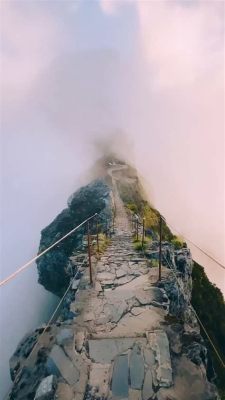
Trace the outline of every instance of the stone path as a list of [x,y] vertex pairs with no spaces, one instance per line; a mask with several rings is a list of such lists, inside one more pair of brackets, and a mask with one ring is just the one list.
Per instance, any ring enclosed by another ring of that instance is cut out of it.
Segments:
[[[216,388],[208,382],[205,368],[206,350],[199,334],[200,330],[195,316],[190,306],[191,290],[191,258],[187,248],[175,252],[170,249],[167,258],[176,270],[176,280],[171,269],[162,267],[162,283],[158,284],[158,268],[150,267],[144,257],[133,249],[131,228],[126,211],[117,191],[116,178],[111,170],[114,190],[114,198],[116,209],[115,233],[111,239],[110,244],[100,260],[93,262],[93,271],[94,285],[90,287],[86,253],[77,253],[70,258],[72,268],[78,270],[58,319],[42,334],[44,328],[37,329],[33,335],[22,341],[10,362],[12,376],[21,368],[22,378],[15,384],[11,399],[58,400],[187,400],[218,400]],[[158,257],[158,242],[152,242],[149,250],[151,257]],[[40,334],[40,339],[31,357],[26,358]]]
[[[164,290],[153,285],[157,280],[157,269],[149,268],[144,258],[133,249],[131,227],[123,204],[118,194],[115,182],[114,183],[114,195],[116,210],[115,232],[107,249],[96,266],[94,288],[90,288],[88,284],[88,272],[82,277],[76,296],[76,301],[71,304],[71,311],[78,315],[73,326],[76,358],[74,362],[74,350],[70,340],[65,340],[63,347],[65,352],[70,358],[74,366],[68,365],[70,372],[66,371],[64,358],[61,354],[63,367],[58,364],[57,368],[64,373],[63,377],[73,388],[76,400],[86,398],[139,399],[148,400],[154,395],[154,391],[162,387],[170,387],[172,383],[172,373],[168,340],[162,325],[168,312],[169,301]],[[55,359],[59,364],[60,351],[55,347],[52,352]],[[72,286],[77,290],[77,282]]]
[[[64,302],[57,321],[46,328],[40,327],[22,340],[10,361],[11,373],[14,379],[20,369],[9,398],[19,400],[29,399],[40,400],[126,400],[219,400],[215,386],[207,380],[206,367],[206,348],[200,335],[200,329],[190,304],[191,292],[191,274],[192,266],[189,250],[185,248],[175,252],[165,241],[166,259],[176,272],[162,266],[162,282],[158,283],[158,268],[150,267],[144,257],[133,249],[131,226],[123,204],[118,194],[116,182],[120,175],[114,176],[111,169],[116,210],[115,233],[111,239],[110,244],[99,261],[93,259],[93,271],[94,285],[90,287],[86,251],[74,254],[71,258],[71,272],[76,271],[76,275]],[[152,242],[148,255],[157,259],[158,251],[158,242]]]

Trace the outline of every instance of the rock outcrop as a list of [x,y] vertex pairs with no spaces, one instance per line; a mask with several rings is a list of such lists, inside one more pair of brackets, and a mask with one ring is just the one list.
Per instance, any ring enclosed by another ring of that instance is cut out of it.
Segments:
[[[98,179],[83,187],[73,194],[68,201],[68,208],[64,209],[55,219],[52,223],[42,230],[39,251],[39,253],[43,251],[89,217],[97,213],[99,214],[99,219],[102,224],[102,230],[106,229],[106,220],[109,223],[112,217],[112,209],[110,189],[104,179]],[[69,283],[71,277],[74,273],[76,269],[72,269],[69,258],[75,251],[82,248],[82,242],[84,234],[84,226],[60,243],[54,248],[37,260],[37,265],[39,277],[39,282],[49,291],[61,297]]]

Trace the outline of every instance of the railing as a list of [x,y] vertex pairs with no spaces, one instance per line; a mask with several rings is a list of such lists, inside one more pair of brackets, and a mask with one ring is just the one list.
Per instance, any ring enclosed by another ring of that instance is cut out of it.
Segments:
[[[28,267],[32,266],[35,261],[39,259],[50,251],[54,248],[60,243],[73,234],[81,228],[85,228],[84,236],[87,235],[87,250],[89,271],[90,285],[92,285],[93,281],[92,265],[93,245],[93,238],[96,238],[96,251],[99,256],[100,252],[100,239],[99,235],[101,231],[108,237],[114,232],[115,218],[115,208],[113,208],[113,214],[112,219],[103,218],[97,213],[96,213],[85,220],[75,227],[65,235],[20,267],[16,271],[0,282],[0,287],[4,286],[14,279],[21,273],[27,269]],[[54,309],[43,330],[43,331],[39,336],[31,351],[27,357],[25,362],[27,364],[31,357],[40,345],[43,338],[51,324],[56,319],[60,309],[64,303],[67,296],[72,287],[74,280],[76,280],[82,268],[86,261],[86,257],[77,268],[75,272],[74,276],[71,276],[69,284],[60,300]],[[22,371],[21,367],[15,374],[14,380],[14,384],[19,380],[21,376]],[[5,399],[9,399],[11,388],[4,398]]]
[[[98,254],[99,252],[99,223],[100,217],[98,213],[91,216],[78,225],[61,238],[55,242],[47,248],[31,259],[6,278],[0,281],[0,287],[8,283],[13,279],[19,274],[29,267],[36,261],[55,247],[61,242],[65,240],[66,238],[70,236],[75,232],[82,227],[87,227],[88,245],[89,271],[90,269],[90,283],[92,284],[93,281],[92,276],[91,252],[91,229],[90,222],[95,220],[96,222],[97,249]],[[111,228],[106,218],[105,227],[104,231],[107,237]],[[114,222],[115,216],[113,211],[113,232],[114,230]]]
[[[134,235],[136,241],[139,241],[139,235],[140,237],[143,255],[145,256],[144,248],[145,240],[145,219],[144,217],[141,219],[137,214],[131,212],[131,222],[132,228]],[[162,224],[163,218],[160,214],[159,221],[159,276],[158,278],[160,282],[161,278],[162,272],[161,274],[162,266]],[[140,222],[140,218],[142,221],[143,222]]]
[[[161,280],[162,258],[162,242],[163,238],[162,231],[162,223],[164,222],[170,227],[172,231],[174,231],[181,237],[186,241],[190,243],[200,251],[206,256],[213,261],[214,261],[217,266],[225,270],[225,266],[204,250],[190,239],[186,237],[182,234],[172,225],[165,220],[160,213],[159,218],[159,223],[158,227],[159,241],[159,280]],[[145,227],[145,218],[141,218],[136,214],[131,211],[130,212],[132,228],[133,233],[136,240],[139,241],[139,237],[141,238],[142,248],[144,254]],[[141,233],[140,235],[140,231],[141,229]],[[141,220],[142,222],[139,221]]]
[[[131,212],[131,220],[133,233],[136,240],[139,240],[139,233],[140,227],[142,230],[142,238],[141,236],[143,255],[146,257],[144,250],[145,225],[145,219],[143,218],[141,223],[138,215]],[[222,368],[225,368],[225,364],[221,355],[203,323],[191,303],[190,302],[190,306],[200,326],[208,340]],[[159,235],[159,258],[158,256],[159,264],[159,272],[158,279],[160,282],[161,278],[162,256],[163,256],[162,251],[162,222],[165,222],[164,218],[160,215],[159,220],[159,231],[158,229]],[[172,272],[175,278],[175,280],[181,293],[183,292],[183,288],[180,284],[177,276],[177,272],[174,267],[173,263],[169,262],[166,256],[164,259],[168,267]],[[190,240],[181,235],[184,239],[190,242],[207,256],[215,262],[216,262],[219,267],[225,268],[224,265],[219,262],[209,255],[197,245]],[[179,233],[174,227],[167,223],[170,228]]]

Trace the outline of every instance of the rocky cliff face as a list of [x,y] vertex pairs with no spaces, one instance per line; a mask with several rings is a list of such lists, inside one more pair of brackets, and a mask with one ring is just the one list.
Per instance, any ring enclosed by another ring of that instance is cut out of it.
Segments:
[[[50,225],[42,230],[39,251],[40,253],[86,219],[98,212],[100,222],[104,231],[106,220],[110,221],[112,216],[112,209],[110,193],[110,188],[104,179],[99,179],[92,182],[88,185],[80,189],[71,196],[68,201],[68,207],[61,212]],[[39,283],[43,285],[47,290],[61,297],[69,283],[71,277],[76,270],[76,266],[71,267],[70,256],[77,250],[82,249],[82,243],[85,232],[83,226],[46,254],[37,260],[37,265],[39,277]]]

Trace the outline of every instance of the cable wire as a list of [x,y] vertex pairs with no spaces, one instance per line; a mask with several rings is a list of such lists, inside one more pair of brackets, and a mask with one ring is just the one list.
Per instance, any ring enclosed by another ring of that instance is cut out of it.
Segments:
[[4,285],[10,281],[11,280],[15,278],[18,274],[22,272],[28,267],[35,261],[45,254],[50,250],[53,248],[63,240],[77,230],[87,222],[92,219],[98,215],[96,212],[95,214],[88,218],[65,235],[43,251],[19,268],[13,273],[6,278],[1,281],[0,283],[0,287]]
[[175,231],[182,237],[189,242],[199,250],[205,255],[213,261],[220,267],[224,269],[225,269],[225,267],[222,263],[217,260],[212,256],[210,255],[199,246],[193,242],[193,241],[186,237],[174,227],[164,219],[164,220],[168,226]]
[[[80,271],[81,267],[82,267],[86,260],[86,258],[84,258],[83,262],[82,262],[77,271],[75,275],[71,280],[69,285],[66,290],[63,296],[60,300],[57,306],[53,312],[46,325],[43,331],[40,336],[39,336],[37,341],[25,361],[25,363],[26,365],[31,356],[34,352],[37,347],[40,343],[41,339],[52,322],[58,311],[63,302],[73,283],[77,276]],[[23,370],[19,370],[14,379],[14,383],[16,383],[22,371]],[[5,397],[5,399],[7,399],[11,391],[11,388]]]
[[[212,340],[206,329],[197,313],[191,303],[190,306],[196,317],[200,325],[208,339],[215,353],[223,368],[225,368],[225,364],[217,349]],[[171,262],[171,265],[166,258],[164,258],[166,261],[169,268],[172,272],[174,275],[178,286],[181,291],[182,291],[182,287],[181,287],[174,269]]]

